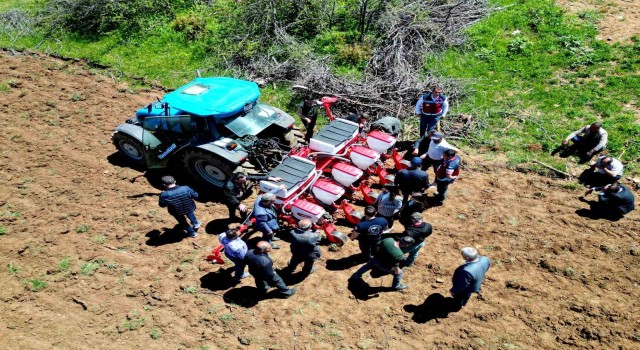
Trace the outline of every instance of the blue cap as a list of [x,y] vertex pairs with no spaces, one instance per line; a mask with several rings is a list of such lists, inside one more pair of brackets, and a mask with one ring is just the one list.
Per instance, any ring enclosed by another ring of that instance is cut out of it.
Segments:
[[422,165],[422,159],[419,157],[414,157],[411,159],[411,163],[412,165],[417,167]]

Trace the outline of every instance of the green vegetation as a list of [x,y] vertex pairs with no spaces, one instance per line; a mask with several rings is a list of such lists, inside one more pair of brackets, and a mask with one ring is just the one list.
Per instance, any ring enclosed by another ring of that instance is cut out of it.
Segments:
[[101,265],[101,263],[97,261],[91,261],[83,264],[80,268],[80,273],[83,275],[90,276],[94,274],[99,268]]
[[11,262],[10,261],[7,265],[7,269],[10,274],[14,275],[18,273],[20,269],[19,266],[18,266]]
[[71,261],[70,257],[66,257],[59,261],[59,262],[57,265],[57,270],[60,272],[64,272],[69,271],[69,270],[71,266]]
[[0,236],[5,235],[7,232],[7,227],[5,226],[0,226]]
[[[609,45],[595,38],[602,13],[590,9],[574,15],[564,12],[550,0],[491,0],[500,9],[467,30],[468,40],[463,45],[433,54],[426,59],[429,74],[467,82],[467,94],[464,100],[456,101],[452,112],[469,114],[486,127],[475,131],[468,142],[484,151],[495,151],[507,154],[510,166],[541,172],[549,171],[530,162],[535,158],[559,169],[565,169],[565,160],[548,155],[566,134],[599,118],[610,134],[609,153],[627,162],[627,173],[640,171],[636,160],[640,154],[640,126],[632,106],[637,105],[640,94],[640,39],[634,38],[631,43]],[[276,22],[290,23],[289,32],[304,43],[311,52],[332,56],[334,69],[341,74],[361,74],[377,38],[354,14],[357,2],[353,0],[338,1],[334,11],[325,11],[313,1],[297,11],[289,1],[275,0],[275,16],[252,12],[251,5],[261,1],[214,0],[207,3],[178,0],[134,0],[127,2],[76,0],[23,1],[9,0],[0,4],[0,12],[18,8],[25,14],[38,15],[45,20],[24,36],[0,34],[0,46],[32,49],[95,61],[127,76],[138,76],[173,88],[193,77],[196,69],[206,67],[205,75],[228,74],[226,62],[245,62],[258,52],[271,51],[275,60],[294,59],[306,53],[266,42],[264,31],[271,32]],[[290,88],[281,83],[263,90],[263,100],[293,111]],[[78,92],[70,96],[70,101],[82,101],[85,97]],[[0,81],[0,92],[10,90],[12,85]],[[78,233],[88,232],[88,225],[76,227]],[[290,20],[299,13],[299,21]],[[248,14],[252,20],[244,20]]]
[[161,332],[158,328],[154,328],[150,330],[149,334],[151,338],[151,339],[156,340],[160,338],[161,336]]
[[40,278],[42,277],[38,278],[34,278],[30,279],[25,282],[28,289],[33,292],[37,292],[42,290],[46,288],[48,285],[48,283]]
[[84,224],[83,224],[76,227],[76,232],[79,233],[87,233],[89,230],[89,226]]

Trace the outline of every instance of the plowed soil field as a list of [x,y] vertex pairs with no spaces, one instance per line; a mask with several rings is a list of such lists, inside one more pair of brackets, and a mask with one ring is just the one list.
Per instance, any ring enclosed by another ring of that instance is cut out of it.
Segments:
[[[466,166],[444,205],[425,212],[435,229],[416,265],[404,273],[410,288],[400,293],[381,290],[367,299],[348,290],[347,279],[358,267],[346,259],[359,250],[353,241],[334,253],[324,247],[318,271],[303,281],[289,280],[300,289],[293,298],[256,300],[252,277],[235,286],[229,286],[228,266],[212,265],[204,261],[227,213],[224,206],[214,201],[216,193],[204,193],[196,214],[205,224],[196,239],[182,239],[174,233],[174,219],[157,205],[159,173],[130,168],[121,161],[110,141],[112,129],[163,91],[137,91],[85,65],[37,55],[0,53],[0,81],[7,86],[0,95],[0,349],[516,349],[601,348],[634,349],[640,348],[640,215],[638,210],[619,221],[595,220],[581,215],[587,205],[577,199],[584,191],[572,182],[508,171],[500,160],[465,153]],[[461,312],[433,314],[420,305],[447,295],[453,270],[462,263],[458,249],[471,244],[493,261],[479,299],[474,297]],[[287,242],[271,255],[278,266],[283,267],[290,256]],[[390,286],[391,276],[368,279],[372,287]],[[179,177],[180,182],[192,185],[186,177]]]

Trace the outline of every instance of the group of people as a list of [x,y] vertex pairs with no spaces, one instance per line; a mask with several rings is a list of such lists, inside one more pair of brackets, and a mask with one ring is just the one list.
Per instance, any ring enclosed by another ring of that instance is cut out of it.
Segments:
[[[589,167],[580,175],[580,181],[588,187],[585,196],[594,192],[598,193],[598,201],[587,201],[583,195],[580,199],[590,204],[591,214],[596,217],[601,217],[613,220],[618,220],[631,211],[635,209],[635,199],[632,192],[623,184],[619,182],[623,176],[624,164],[619,160],[607,155],[599,155],[606,148],[608,141],[608,133],[598,121],[589,125],[585,126],[569,134],[562,142],[561,146],[552,152],[554,154],[559,153],[563,158],[576,154],[582,163],[590,162]],[[598,155],[595,161],[591,161],[595,155]]]

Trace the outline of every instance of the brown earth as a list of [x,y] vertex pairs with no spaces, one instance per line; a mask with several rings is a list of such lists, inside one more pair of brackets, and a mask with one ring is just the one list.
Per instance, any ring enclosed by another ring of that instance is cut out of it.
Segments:
[[[353,241],[337,252],[325,251],[318,272],[297,285],[300,292],[288,300],[270,299],[252,303],[253,278],[246,279],[236,288],[228,287],[220,267],[203,262],[211,246],[216,245],[216,223],[227,214],[222,204],[200,202],[197,214],[207,225],[194,240],[171,239],[174,219],[157,206],[157,174],[146,174],[120,164],[110,140],[113,128],[154,97],[162,95],[161,91],[132,92],[127,86],[79,64],[38,56],[1,54],[0,59],[0,82],[11,85],[8,91],[0,91],[0,226],[7,232],[0,236],[0,347],[4,349],[239,349],[477,349],[638,348],[640,344],[640,245],[638,238],[640,215],[637,211],[617,222],[588,219],[575,212],[588,206],[577,199],[583,193],[573,183],[508,171],[496,160],[483,160],[480,155],[468,161],[461,178],[451,188],[450,199],[442,206],[426,212],[435,229],[416,265],[405,274],[409,289],[403,292],[383,292],[368,301],[355,298],[347,288],[347,277],[358,267],[340,267],[337,261],[358,251]],[[452,272],[461,262],[458,249],[471,244],[494,261],[483,287],[483,301],[474,297],[462,311],[432,320],[414,320],[413,308],[435,292],[447,296]],[[287,245],[271,254],[278,265],[283,266],[289,258]],[[372,286],[390,286],[390,276],[368,280]],[[35,292],[37,281],[46,281],[47,287]],[[68,271],[58,263],[66,257],[70,264]]]
[[631,37],[636,36],[640,34],[640,1],[636,0],[557,0],[558,4],[572,13],[577,14],[593,11],[602,15],[602,20],[598,21],[597,25],[599,33],[598,38],[611,42],[629,42]]

